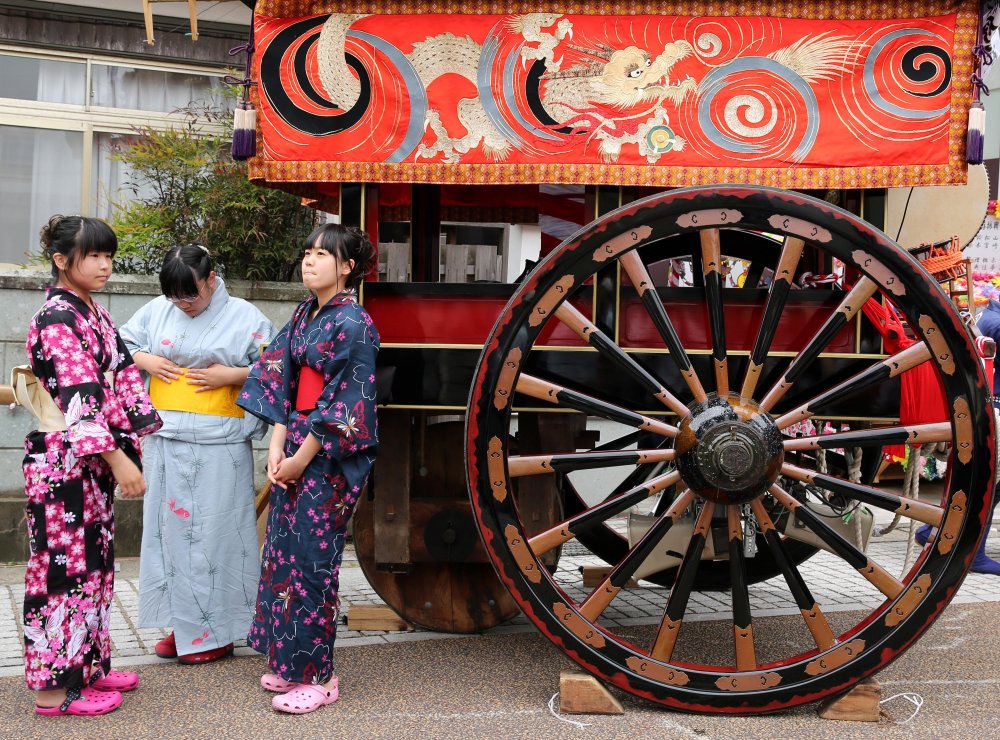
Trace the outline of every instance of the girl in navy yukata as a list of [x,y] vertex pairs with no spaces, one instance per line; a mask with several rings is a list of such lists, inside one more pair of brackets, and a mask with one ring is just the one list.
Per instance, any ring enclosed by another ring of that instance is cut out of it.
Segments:
[[348,522],[373,465],[377,446],[375,363],[380,337],[368,313],[356,302],[356,290],[374,263],[374,248],[364,232],[334,223],[318,227],[307,239],[302,264],[303,283],[314,295],[300,305],[253,367],[237,403],[246,410],[275,425],[269,448],[267,471],[272,486],[257,605],[247,644],[267,657],[268,671],[260,680],[263,687],[278,694],[271,703],[278,711],[302,714],[334,702],[339,696],[338,676],[334,673],[333,651],[339,610],[339,574]]

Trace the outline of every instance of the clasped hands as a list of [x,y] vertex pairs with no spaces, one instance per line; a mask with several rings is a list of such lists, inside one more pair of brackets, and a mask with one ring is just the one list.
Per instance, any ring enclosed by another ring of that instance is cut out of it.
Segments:
[[198,393],[234,384],[233,371],[239,369],[216,363],[205,368],[189,369],[185,371],[166,358],[157,356],[148,361],[148,372],[166,383],[185,378],[188,385],[196,385],[195,393]]
[[267,475],[269,481],[285,490],[288,485],[296,483],[308,465],[308,461],[303,461],[303,457],[298,453],[290,457],[285,456],[284,451],[269,451]]

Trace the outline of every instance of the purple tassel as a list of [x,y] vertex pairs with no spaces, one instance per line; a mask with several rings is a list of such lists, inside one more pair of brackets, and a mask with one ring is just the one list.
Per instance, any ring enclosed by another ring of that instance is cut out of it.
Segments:
[[231,152],[234,160],[246,160],[256,155],[256,110],[251,107],[245,108],[240,105],[235,111],[232,147]]
[[967,144],[966,157],[968,164],[982,164],[984,153],[984,136],[986,120],[985,109],[981,102],[974,102],[969,110]]

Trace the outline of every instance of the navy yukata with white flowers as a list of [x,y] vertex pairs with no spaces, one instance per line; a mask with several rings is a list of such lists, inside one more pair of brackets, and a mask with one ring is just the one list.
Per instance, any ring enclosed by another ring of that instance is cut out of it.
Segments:
[[[339,573],[349,520],[374,463],[377,446],[375,363],[380,336],[368,314],[348,292],[336,295],[310,320],[318,301],[314,298],[303,302],[252,368],[238,402],[243,408],[269,422],[288,426],[284,452],[291,458],[310,432],[322,445],[297,482],[284,489],[272,484],[257,606],[247,643],[267,657],[269,670],[289,682],[324,683],[334,675],[333,652],[339,609]],[[295,409],[300,367],[307,366],[322,375],[323,388],[313,411],[301,412]]]

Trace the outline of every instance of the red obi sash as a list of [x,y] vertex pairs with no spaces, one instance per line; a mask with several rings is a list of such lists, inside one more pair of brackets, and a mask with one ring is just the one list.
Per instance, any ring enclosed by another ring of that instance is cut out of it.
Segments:
[[295,407],[299,411],[311,411],[317,407],[317,402],[325,385],[323,375],[310,367],[306,366],[300,367]]

